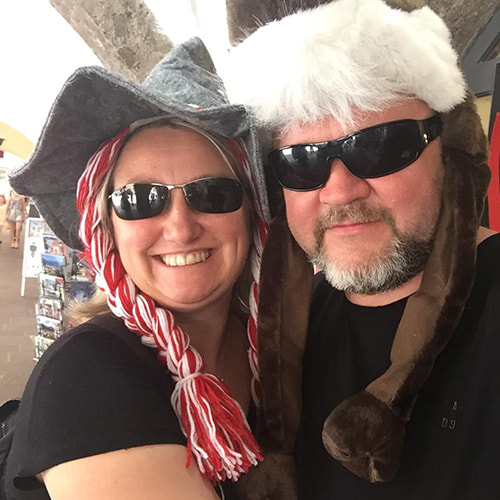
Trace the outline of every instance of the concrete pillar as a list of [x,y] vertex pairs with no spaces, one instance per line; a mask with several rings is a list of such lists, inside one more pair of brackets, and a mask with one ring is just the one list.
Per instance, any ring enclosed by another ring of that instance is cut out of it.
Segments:
[[454,46],[461,58],[467,54],[468,50],[477,38],[483,29],[490,20],[498,7],[498,0],[428,0],[427,4],[436,12],[443,17],[453,35],[454,42]]
[[[441,15],[449,27],[454,37],[454,46],[462,58],[495,12],[499,0],[428,0],[427,4],[440,15]],[[271,20],[280,18],[299,9],[304,9],[331,2],[331,0],[227,0],[228,27],[231,43],[235,45],[251,33],[261,24]],[[392,4],[407,5],[426,4],[419,0],[388,0]]]
[[172,43],[166,35],[157,24],[152,12],[142,0],[80,0],[76,2],[72,0],[48,0],[51,4],[68,22],[80,35],[94,52],[105,67],[126,77],[137,82],[141,82],[155,65],[172,47]]

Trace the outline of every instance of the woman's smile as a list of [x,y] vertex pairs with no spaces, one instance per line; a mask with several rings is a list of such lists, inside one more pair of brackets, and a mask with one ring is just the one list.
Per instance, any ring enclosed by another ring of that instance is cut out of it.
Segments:
[[209,258],[211,254],[210,250],[206,249],[206,250],[197,251],[193,252],[183,253],[166,254],[161,257],[162,261],[168,266],[170,267],[187,266],[197,264],[205,261]]

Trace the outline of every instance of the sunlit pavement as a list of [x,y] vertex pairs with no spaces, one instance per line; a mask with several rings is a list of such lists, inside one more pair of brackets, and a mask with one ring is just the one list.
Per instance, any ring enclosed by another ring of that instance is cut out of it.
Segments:
[[[18,250],[10,248],[10,242],[8,232],[4,229],[1,235],[0,254],[0,403],[9,398],[20,396],[34,365],[33,357],[34,355],[33,338],[36,333],[35,304],[38,299],[38,278],[26,278],[26,283],[24,297],[20,296],[22,272],[23,243]],[[24,239],[24,230],[21,239]]]

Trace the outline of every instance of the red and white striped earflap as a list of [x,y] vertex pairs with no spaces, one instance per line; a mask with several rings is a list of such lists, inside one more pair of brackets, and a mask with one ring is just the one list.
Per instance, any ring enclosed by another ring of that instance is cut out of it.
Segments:
[[[177,325],[171,312],[155,304],[154,300],[137,288],[125,270],[110,234],[103,229],[96,203],[96,197],[106,174],[116,160],[130,129],[127,127],[101,146],[88,162],[77,188],[77,207],[81,215],[81,221],[79,234],[85,248],[86,257],[96,273],[96,285],[106,293],[111,311],[124,321],[127,327],[138,334],[145,345],[156,348],[161,362],[165,364],[176,384],[171,399],[183,431],[187,438],[188,466],[193,456],[202,474],[212,481],[230,479],[234,481],[262,458],[260,449],[237,402],[231,397],[225,384],[214,375],[203,372],[204,364],[200,355],[190,344],[189,336]],[[250,316],[247,329],[250,343],[249,358],[253,375],[252,386],[252,396],[257,404],[259,392],[257,326],[258,285],[263,247],[267,232],[258,196],[254,193],[254,207],[257,222],[254,229],[253,243],[250,255],[253,282],[250,293]],[[249,180],[250,185],[255,189],[251,165],[242,139],[229,139],[229,144]]]

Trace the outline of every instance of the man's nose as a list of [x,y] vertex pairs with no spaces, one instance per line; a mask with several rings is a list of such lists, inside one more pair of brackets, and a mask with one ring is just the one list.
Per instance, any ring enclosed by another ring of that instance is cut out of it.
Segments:
[[200,222],[200,218],[203,214],[199,213],[187,204],[182,189],[177,188],[170,191],[170,199],[168,205],[164,211],[160,216],[161,223],[163,226],[163,234],[166,239],[170,241],[175,241],[179,243],[186,243],[196,239],[202,233],[202,226]]
[[367,180],[359,178],[352,174],[340,159],[334,159],[331,164],[330,173],[326,184],[320,190],[320,201],[322,203],[334,206],[340,206],[349,204],[357,200],[365,198],[369,196],[371,188]]

